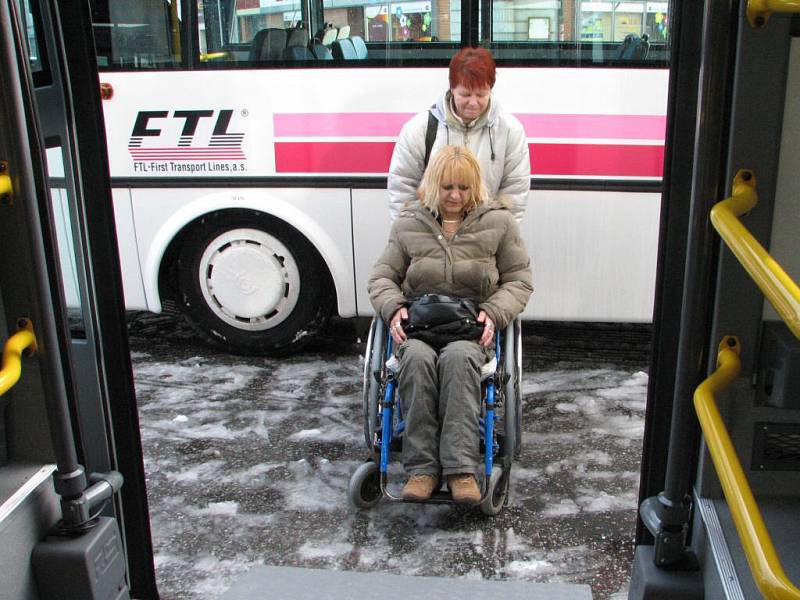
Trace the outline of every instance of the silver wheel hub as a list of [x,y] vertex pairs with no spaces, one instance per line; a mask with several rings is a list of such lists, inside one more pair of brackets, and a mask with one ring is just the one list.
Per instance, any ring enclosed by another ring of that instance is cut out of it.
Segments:
[[283,243],[273,236],[258,229],[242,228],[228,231],[220,235],[209,244],[201,257],[198,275],[203,296],[211,311],[224,322],[236,328],[251,331],[269,329],[284,321],[294,309],[298,300],[300,288],[300,273],[296,260]]

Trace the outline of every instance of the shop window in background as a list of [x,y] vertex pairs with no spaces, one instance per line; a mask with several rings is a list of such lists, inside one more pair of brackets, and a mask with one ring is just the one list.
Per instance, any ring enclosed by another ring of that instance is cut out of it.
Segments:
[[429,2],[410,2],[408,3],[400,3],[392,5],[391,25],[393,41],[415,41],[424,38],[429,42],[431,38],[431,6]]
[[665,42],[668,40],[669,32],[668,14],[666,10],[666,3],[664,3],[664,10],[650,12],[650,6],[648,6],[648,12],[646,16],[645,31],[648,34],[650,42]]
[[435,41],[441,39],[434,31],[432,14],[430,2],[404,2],[378,6],[368,6],[365,12],[367,19],[368,41],[392,41],[396,42],[417,41]]
[[373,42],[385,42],[389,40],[388,31],[388,14],[386,6],[368,6],[365,11],[367,22],[367,30],[366,41]]
[[599,42],[611,40],[612,22],[612,12],[591,12],[581,11],[581,33],[580,40],[586,42]]
[[614,35],[613,40],[618,42],[624,40],[627,35],[632,34],[638,36],[642,33],[642,13],[626,13],[616,12],[614,16]]

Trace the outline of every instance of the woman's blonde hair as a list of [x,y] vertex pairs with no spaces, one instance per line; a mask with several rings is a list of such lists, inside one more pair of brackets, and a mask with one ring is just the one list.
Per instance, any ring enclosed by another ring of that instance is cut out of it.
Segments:
[[446,145],[435,153],[429,163],[418,190],[418,196],[420,203],[435,215],[439,216],[439,193],[441,186],[451,184],[468,184],[471,193],[470,202],[464,211],[468,213],[487,200],[487,191],[481,176],[480,165],[472,152],[464,147],[452,145]]

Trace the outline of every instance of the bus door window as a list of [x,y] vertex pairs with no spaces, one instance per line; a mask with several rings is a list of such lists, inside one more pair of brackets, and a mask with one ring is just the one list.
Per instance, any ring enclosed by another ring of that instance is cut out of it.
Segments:
[[44,71],[44,62],[42,54],[43,50],[38,43],[38,23],[37,19],[38,15],[34,15],[30,0],[19,0],[20,12],[25,18],[26,36],[25,36],[28,46],[28,56],[32,74],[36,77]]
[[136,69],[153,69],[180,65],[182,57],[181,30],[182,16],[179,0],[92,0],[92,15],[98,64],[101,68]]
[[63,151],[61,146],[47,147],[46,156],[46,165],[51,204],[51,216],[57,244],[58,262],[60,268],[62,288],[66,304],[68,321],[71,335],[78,338],[85,338],[85,324],[81,290],[73,230],[73,221],[70,210],[69,192],[65,177]]

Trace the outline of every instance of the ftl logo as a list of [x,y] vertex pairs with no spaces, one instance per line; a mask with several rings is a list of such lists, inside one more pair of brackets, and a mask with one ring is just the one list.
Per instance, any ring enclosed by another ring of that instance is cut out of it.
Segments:
[[[185,170],[177,168],[167,168],[166,164],[154,164],[153,160],[159,163],[201,162],[208,161],[212,163],[232,161],[244,161],[246,157],[242,149],[244,133],[236,133],[227,131],[234,111],[229,109],[219,110],[142,111],[138,112],[128,144],[129,152],[134,161],[135,170],[147,171],[152,170],[164,171]],[[245,163],[238,162],[242,171]],[[243,110],[240,115],[247,116],[247,111]]]

